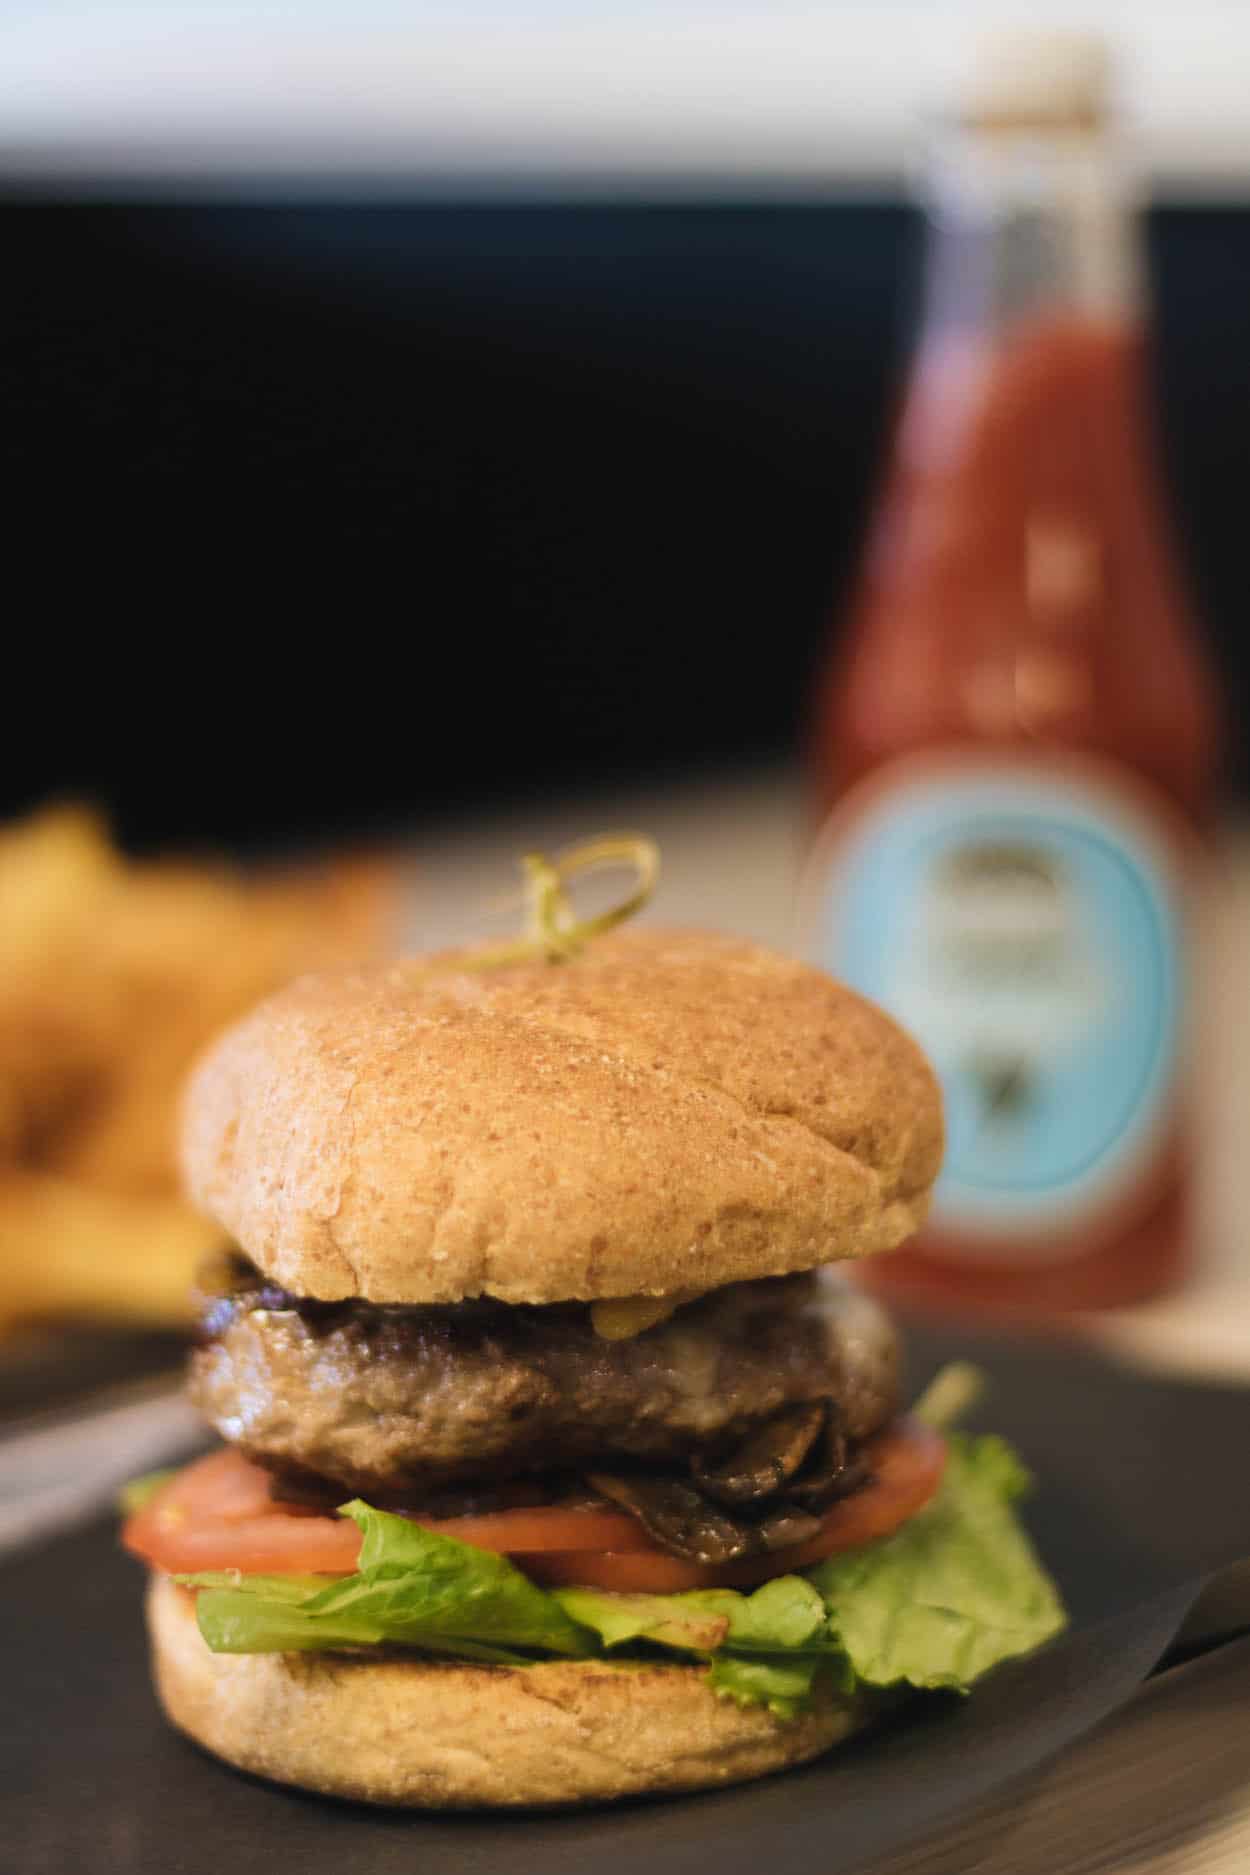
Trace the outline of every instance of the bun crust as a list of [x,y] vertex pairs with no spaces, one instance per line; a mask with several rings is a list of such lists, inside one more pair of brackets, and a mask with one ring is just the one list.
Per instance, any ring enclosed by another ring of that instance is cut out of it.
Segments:
[[858,1718],[847,1700],[832,1695],[810,1712],[783,1722],[757,1705],[744,1710],[707,1687],[700,1668],[559,1662],[520,1669],[300,1654],[214,1655],[198,1634],[192,1596],[164,1576],[153,1576],[148,1594],[148,1619],[157,1689],[170,1722],[212,1752],[240,1768],[280,1782],[359,1801],[427,1808],[563,1805],[648,1793],[675,1793],[745,1781],[814,1758],[854,1730]]
[[305,1297],[444,1304],[487,1293],[510,1303],[542,1303],[709,1288],[894,1248],[922,1222],[942,1152],[938,1085],[919,1047],[882,1011],[814,969],[741,940],[649,930],[601,939],[572,963],[465,972],[451,955],[366,972],[304,978],[263,1003],[217,1043],[192,1076],[186,1109],[182,1156],[192,1199],[231,1234],[270,1279]]

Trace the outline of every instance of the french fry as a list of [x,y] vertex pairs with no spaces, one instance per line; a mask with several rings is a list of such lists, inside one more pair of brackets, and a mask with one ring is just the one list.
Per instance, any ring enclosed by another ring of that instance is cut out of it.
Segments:
[[189,1287],[198,1261],[221,1243],[221,1232],[175,1198],[121,1195],[38,1172],[12,1171],[0,1179],[0,1321],[64,1315],[146,1320],[176,1326],[190,1321]]
[[50,808],[0,832],[0,1321],[7,1317],[88,1312],[164,1321],[181,1319],[194,1256],[218,1238],[177,1200],[176,1140],[178,1094],[190,1064],[218,1030],[292,975],[336,961],[366,960],[393,948],[398,938],[403,883],[393,861],[361,858],[251,878],[223,865],[127,861],[113,849],[101,818],[85,808]]

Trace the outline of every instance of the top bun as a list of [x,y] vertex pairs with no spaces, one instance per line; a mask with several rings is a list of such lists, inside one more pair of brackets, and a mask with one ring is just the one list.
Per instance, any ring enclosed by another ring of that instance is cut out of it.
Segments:
[[643,931],[600,938],[572,962],[466,971],[455,953],[364,972],[306,977],[270,998],[217,1042],[192,1075],[185,1114],[183,1160],[192,1200],[230,1232],[267,1277],[303,1297],[445,1304],[485,1294],[520,1304],[664,1294],[791,1272],[896,1247],[922,1220],[943,1149],[940,1094],[922,1051],[879,1009],[816,970],[748,942],[696,932]]

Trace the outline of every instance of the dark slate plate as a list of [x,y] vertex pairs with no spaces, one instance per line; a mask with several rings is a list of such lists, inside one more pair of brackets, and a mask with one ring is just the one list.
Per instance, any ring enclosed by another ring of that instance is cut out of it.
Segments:
[[546,1875],[612,1875],[646,1866],[649,1875],[715,1867],[718,1875],[849,1870],[893,1848],[1053,1752],[1125,1698],[1170,1644],[1205,1574],[1250,1554],[1250,1503],[1245,1495],[1243,1457],[1250,1434],[1250,1391],[1145,1382],[1073,1346],[1044,1342],[976,1345],[966,1333],[947,1336],[930,1329],[912,1332],[915,1380],[957,1348],[983,1362],[996,1384],[985,1418],[1020,1444],[1042,1478],[1029,1519],[1074,1613],[1071,1633],[1040,1655],[994,1674],[970,1700],[918,1700],[890,1724],[804,1771],[714,1795],[561,1815],[425,1817],[365,1809],[271,1787],[231,1772],[166,1730],[147,1685],[138,1569],[115,1550],[112,1528],[102,1524],[10,1561],[0,1572],[4,1636],[0,1729],[0,1809],[5,1865],[24,1875],[222,1875],[298,1868],[302,1875],[453,1869],[467,1875],[511,1875],[540,1866]]

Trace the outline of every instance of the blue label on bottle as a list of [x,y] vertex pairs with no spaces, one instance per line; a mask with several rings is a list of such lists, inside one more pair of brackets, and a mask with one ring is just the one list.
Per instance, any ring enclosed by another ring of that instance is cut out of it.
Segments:
[[1169,847],[1129,795],[1093,779],[1072,780],[979,765],[879,778],[858,810],[853,802],[835,816],[821,862],[815,910],[817,955],[826,968],[886,1007],[921,1040],[938,1070],[946,1101],[948,1149],[934,1205],[934,1221],[978,1256],[1063,1257],[1065,1243],[1147,1176],[1164,1137],[1177,1071],[1181,983],[1178,897]]

